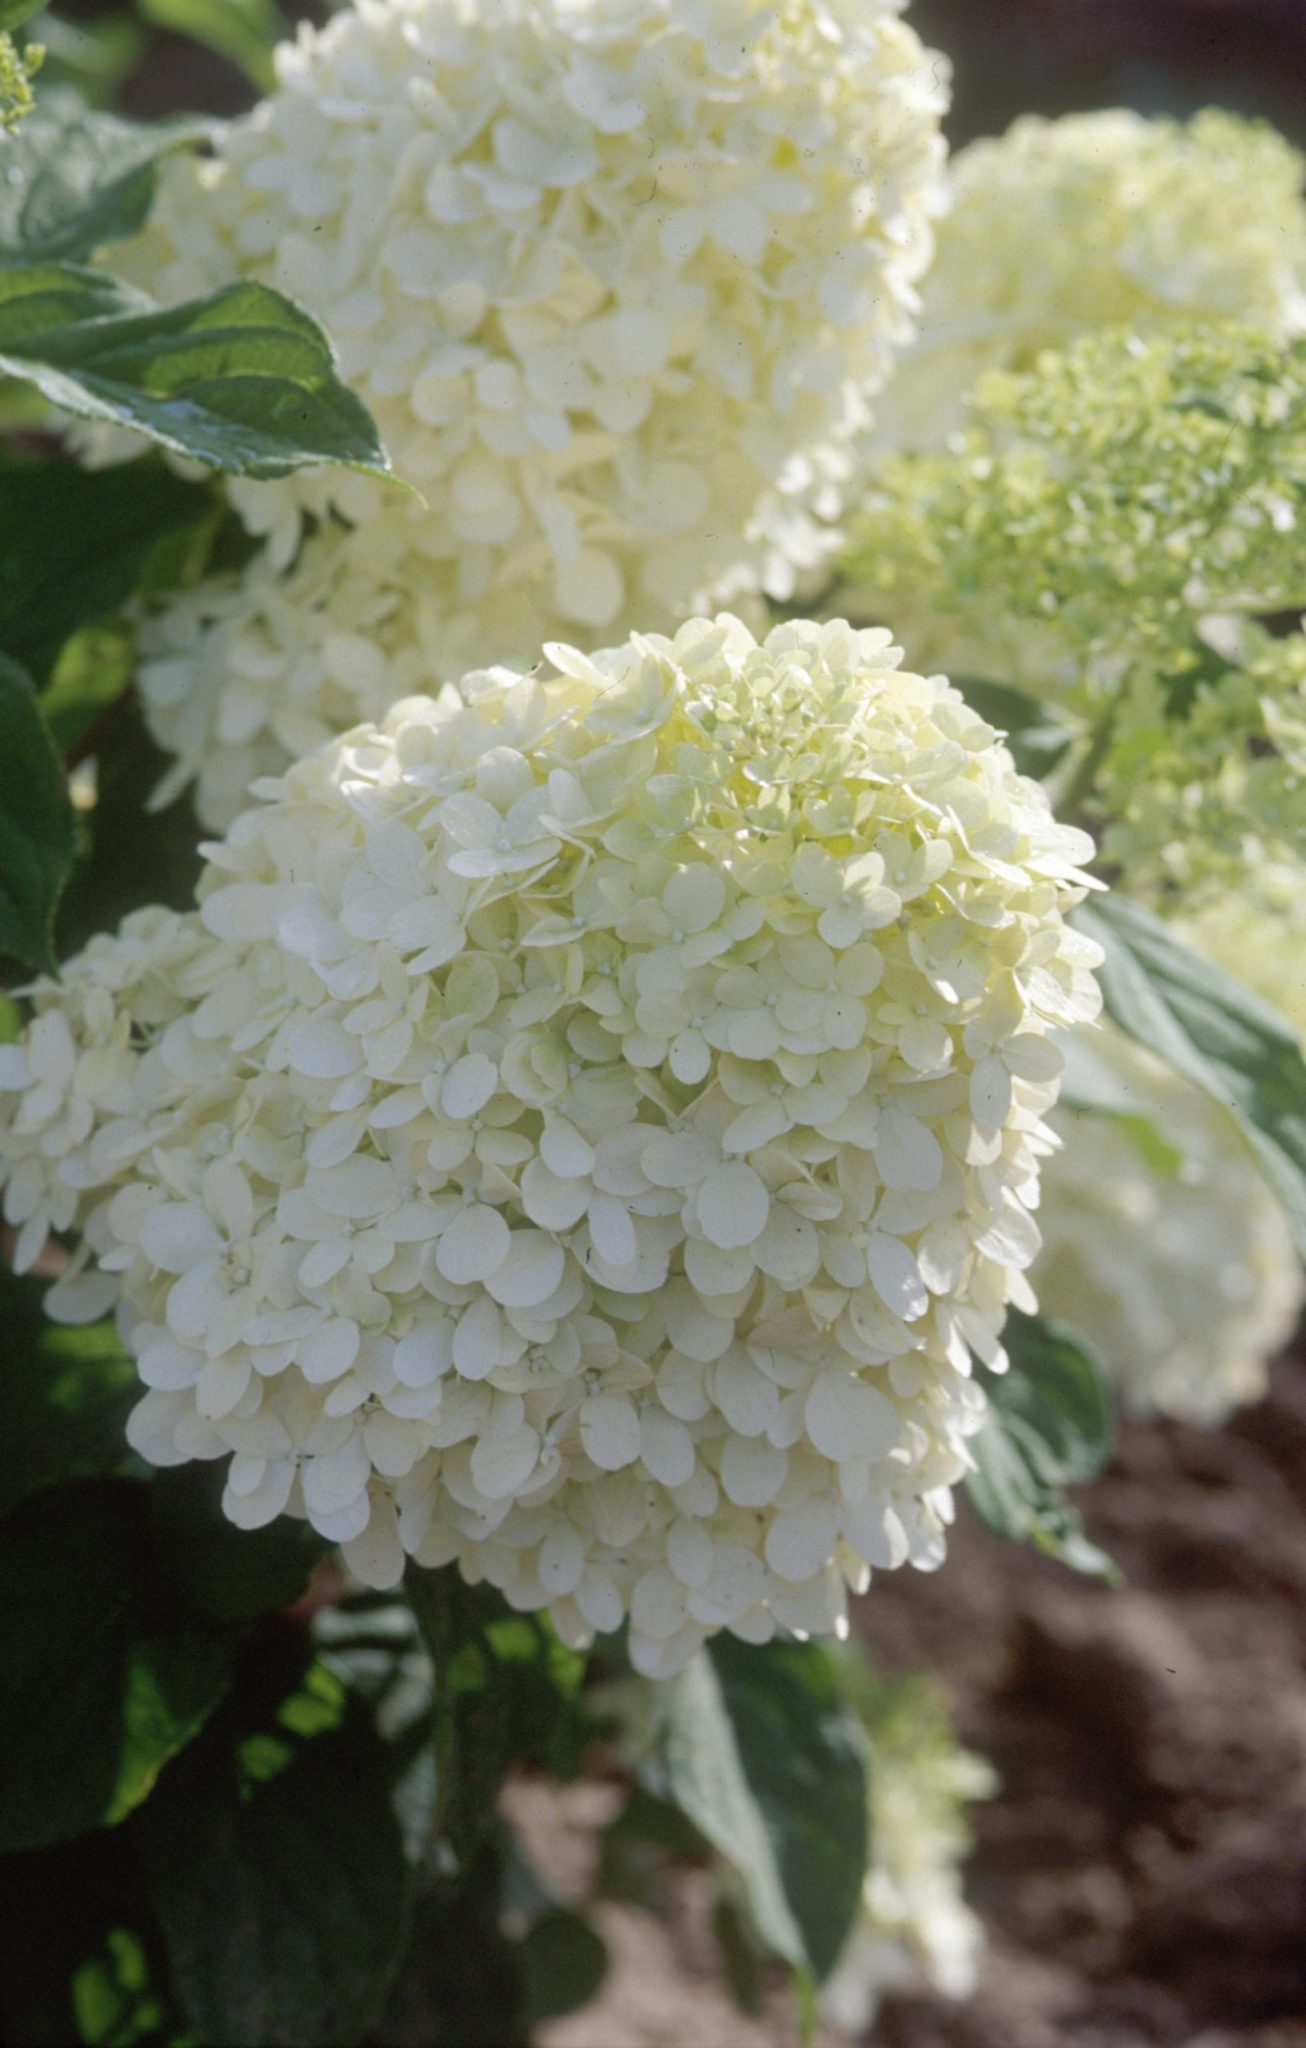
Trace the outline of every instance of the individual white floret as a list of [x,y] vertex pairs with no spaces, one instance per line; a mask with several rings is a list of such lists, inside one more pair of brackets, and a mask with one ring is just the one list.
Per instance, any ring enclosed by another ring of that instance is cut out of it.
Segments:
[[1264,1394],[1269,1363],[1293,1332],[1306,1292],[1289,1224],[1229,1115],[1209,1097],[1115,1030],[1080,1037],[1073,1046],[1067,1100],[1050,1119],[1065,1146],[1045,1167],[1039,1216],[1044,1245],[1033,1276],[1043,1311],[1080,1330],[1116,1384],[1128,1410],[1210,1423]]
[[[134,1067],[77,1138],[77,1197],[100,1272],[120,1279],[119,1321],[146,1386],[130,1438],[154,1462],[229,1456],[226,1512],[244,1526],[304,1514],[373,1583],[394,1583],[406,1555],[492,1581],[519,1608],[548,1607],[569,1640],[631,1622],[632,1655],[646,1672],[670,1673],[713,1631],[831,1630],[870,1566],[933,1565],[984,1398],[969,1376],[972,1351],[999,1365],[1007,1302],[1028,1306],[1038,1174],[1060,1062],[1048,1029],[1095,1013],[1097,949],[1065,926],[1092,843],[1055,823],[1043,795],[945,681],[902,674],[888,634],[794,621],[758,642],[725,616],[589,656],[555,645],[524,679],[496,669],[401,706],[297,764],[210,852],[195,914],[178,921],[179,973],[131,1017]],[[5,1077],[63,1020],[75,1057],[86,957],[38,997],[42,1013]],[[0,1166],[33,1175],[22,1093],[0,1097]],[[41,1172],[58,1191],[66,1172],[57,1146]]]

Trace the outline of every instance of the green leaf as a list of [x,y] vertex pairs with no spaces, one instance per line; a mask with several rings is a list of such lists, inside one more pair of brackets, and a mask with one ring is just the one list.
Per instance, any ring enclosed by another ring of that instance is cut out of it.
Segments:
[[518,1946],[518,1962],[522,1977],[524,2012],[528,2026],[534,2027],[578,2009],[595,1997],[608,1971],[608,1953],[603,1939],[582,1914],[556,1905],[538,1915]]
[[1092,1479],[1105,1463],[1112,1445],[1112,1415],[1104,1377],[1087,1351],[1066,1331],[1042,1318],[1013,1313],[1004,1336],[1010,1362],[1006,1374],[985,1376],[989,1407],[983,1428],[969,1443],[977,1468],[967,1479],[967,1491],[982,1520],[996,1534],[1013,1541],[1027,1541],[1075,1569],[1095,1575],[1114,1576],[1112,1561],[1083,1535],[1079,1515],[1065,1498],[1064,1488]]
[[1299,1037],[1287,1020],[1226,972],[1180,942],[1166,924],[1115,892],[1077,910],[1074,921],[1107,955],[1099,976],[1107,1013],[1118,1026],[1225,1107],[1239,1125],[1290,1218],[1300,1250],[1306,1255],[1306,1062]]
[[491,1587],[469,1587],[451,1567],[432,1572],[414,1567],[407,1575],[405,1588],[432,1660],[434,1675],[433,1739],[437,1781],[437,1827],[459,1864],[475,1856],[494,1820],[497,1796],[512,1766],[524,1760],[548,1761],[559,1775],[574,1774],[582,1740],[576,1699],[584,1672],[584,1659],[564,1647],[542,1615],[515,1613]]
[[53,925],[55,913],[72,866],[74,845],[73,814],[62,765],[27,675],[17,664],[0,654],[0,953],[9,954],[29,968],[46,969],[53,965]]
[[63,1480],[111,1473],[126,1455],[124,1421],[141,1393],[135,1369],[111,1323],[65,1328],[50,1323],[41,1312],[42,1283],[5,1276],[1,1290],[0,1439],[5,1448],[0,1468],[0,1515],[6,1514],[23,1499]]
[[305,1523],[282,1518],[257,1531],[240,1530],[224,1517],[220,1506],[226,1471],[219,1463],[194,1463],[157,1473],[148,1490],[148,1520],[154,1553],[153,1588],[165,1611],[222,1626],[240,1624],[288,1606],[303,1595],[315,1567],[327,1553],[328,1545]]
[[141,581],[148,559],[161,542],[174,546],[178,531],[212,524],[217,509],[206,488],[181,480],[159,462],[89,472],[70,463],[57,461],[0,465],[0,647],[37,673],[49,667],[63,642],[82,627],[116,612]]
[[265,1644],[251,1655],[236,1695],[170,1769],[141,1815],[140,1834],[150,1888],[179,1997],[201,2040],[231,2048],[342,2048],[364,2036],[380,2008],[405,1940],[410,1883],[399,1832],[388,1804],[388,1757],[368,1708],[304,1648],[287,1649],[288,1680]]
[[836,1666],[821,1646],[781,1640],[756,1648],[722,1635],[668,1686],[663,1761],[670,1795],[741,1880],[759,1936],[775,1954],[818,1979],[833,1967],[857,1911],[868,1853],[867,1756],[863,1734],[844,1699]]
[[209,124],[189,119],[141,126],[87,108],[76,95],[66,92],[45,94],[4,148],[5,176],[0,182],[0,257],[80,261],[105,244],[133,235],[144,225],[154,198],[157,160],[165,154],[203,139]]
[[65,263],[0,269],[0,370],[34,383],[48,400],[77,415],[136,429],[172,451],[238,474],[272,478],[316,463],[342,464],[387,477],[390,469],[375,428],[363,404],[339,380],[329,342],[311,318],[284,295],[258,283],[237,283],[199,299],[160,309],[99,273]]
[[101,2048],[129,2048],[137,2042],[182,2048],[183,2019],[173,2003],[129,1827],[97,1832],[51,1850],[0,1858],[0,2039],[29,2048],[66,2048],[74,2041]]
[[138,13],[153,26],[184,37],[210,50],[235,66],[261,94],[270,92],[276,83],[271,51],[285,32],[285,22],[272,0],[136,0]]
[[77,1482],[42,1493],[19,1507],[0,1527],[0,1561],[12,1638],[0,1682],[0,1850],[40,1848],[121,1819],[146,1797],[166,1762],[196,1733],[227,1687],[231,1660],[225,1643],[193,1632],[174,1634],[156,1629],[141,1597],[148,1567],[140,1486],[132,1482],[106,1479]]
[[0,33],[11,33],[20,28],[42,10],[46,0],[0,0]]

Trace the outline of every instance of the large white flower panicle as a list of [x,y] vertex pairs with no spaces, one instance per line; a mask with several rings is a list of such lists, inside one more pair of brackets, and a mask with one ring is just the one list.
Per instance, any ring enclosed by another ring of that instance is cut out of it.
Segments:
[[[393,489],[341,470],[231,486],[240,513],[283,567],[300,541],[303,513],[340,515],[351,529],[394,526],[388,561],[368,563],[390,594],[424,586],[453,636],[441,677],[455,679],[469,622],[483,662],[519,656],[525,616],[534,648],[556,633],[593,642],[651,622],[673,625],[707,595],[735,604],[760,587],[787,598],[796,572],[831,542],[822,521],[838,511],[850,448],[912,327],[941,193],[945,67],[900,19],[900,0],[362,0],[277,52],[278,90],[218,136],[214,160],[168,159],[152,225],[106,260],[166,299],[250,276],[288,290],[327,325],[346,377],[375,415],[397,472],[427,496],[425,512]],[[220,654],[194,680],[209,744],[226,744]],[[264,695],[296,687],[287,667],[264,678]],[[262,610],[262,584],[244,594],[247,612]],[[372,711],[360,684],[353,718]]]
[[[758,642],[726,615],[588,657],[557,645],[527,678],[492,670],[397,708],[291,769],[215,848],[183,935],[134,931],[72,962],[7,1067],[0,1159],[35,1183],[23,1085],[61,1017],[75,1049],[49,1077],[47,1176],[71,1189],[100,1273],[120,1276],[120,1323],[147,1387],[130,1438],[154,1462],[231,1456],[225,1510],[244,1526],[304,1514],[370,1582],[393,1583],[406,1555],[492,1581],[520,1608],[548,1607],[569,1640],[630,1620],[633,1656],[650,1675],[674,1671],[712,1631],[830,1630],[868,1566],[933,1565],[984,1398],[969,1376],[971,1352],[998,1364],[1007,1302],[1028,1306],[1038,1177],[1060,1062],[1048,1030],[1095,1013],[1097,949],[1062,922],[1085,888],[1086,835],[1056,826],[1043,795],[945,680],[902,674],[887,633],[797,622]],[[111,1093],[92,1091],[78,1041],[85,985],[128,942],[155,952]]]
[[1226,1110],[1121,1034],[1113,1030],[1074,1037],[1068,1091],[1095,1107],[1060,1106],[1050,1120],[1064,1143],[1045,1171],[1040,1223],[1045,1244],[1033,1275],[1043,1310],[1082,1331],[1132,1412],[1211,1424],[1264,1394],[1269,1364],[1289,1338],[1306,1300],[1306,1283],[1287,1220]]
[[1114,109],[1054,119],[1024,115],[1002,138],[977,140],[956,155],[950,169],[951,203],[926,285],[919,337],[878,412],[876,447],[920,448],[939,445],[962,418],[964,401],[987,370],[1030,370],[1042,350],[1063,347],[1085,332],[1125,324],[1148,335],[1180,322],[1237,320],[1286,336],[1306,327],[1306,203],[1302,155],[1269,126],[1211,109],[1184,123]]

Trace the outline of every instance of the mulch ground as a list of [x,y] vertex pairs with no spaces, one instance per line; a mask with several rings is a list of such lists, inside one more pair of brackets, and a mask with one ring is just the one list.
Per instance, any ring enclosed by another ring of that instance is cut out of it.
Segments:
[[1092,1585],[1033,1555],[999,1544],[967,1520],[938,1576],[886,1576],[859,1607],[859,1629],[887,1668],[932,1668],[952,1690],[962,1736],[997,1766],[1002,1792],[978,1810],[967,1892],[988,1927],[990,1948],[978,1997],[962,2009],[934,2000],[894,2001],[880,2017],[877,2048],[1306,2048],[1306,1356],[1280,1365],[1268,1400],[1221,1432],[1154,1425],[1127,1428],[1110,1471],[1081,1497],[1090,1534],[1116,1557],[1128,1581],[1124,1590]]

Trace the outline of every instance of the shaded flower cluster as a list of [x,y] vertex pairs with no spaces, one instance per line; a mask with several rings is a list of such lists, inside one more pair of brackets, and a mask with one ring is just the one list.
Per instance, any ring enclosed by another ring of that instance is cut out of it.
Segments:
[[965,398],[989,369],[1029,370],[1043,350],[1061,348],[1091,330],[1122,325],[1147,336],[1183,322],[1238,320],[1264,325],[1279,339],[1306,326],[1306,204],[1302,155],[1267,125],[1209,109],[1185,124],[1115,109],[1053,120],[1026,115],[1001,138],[978,140],[957,154],[950,168],[951,208],[938,233],[937,256],[924,289],[924,311],[917,339],[880,411],[878,446],[936,447],[959,423]]
[[[732,604],[757,587],[788,597],[796,569],[829,544],[814,515],[838,511],[851,446],[912,327],[941,192],[943,67],[899,18],[902,0],[591,0],[570,7],[535,0],[363,0],[278,51],[278,91],[218,136],[215,160],[171,159],[147,233],[110,255],[115,268],[164,298],[190,295],[241,274],[281,286],[324,321],[339,349],[343,374],[374,413],[397,471],[427,497],[426,511],[371,480],[343,473],[231,486],[240,513],[283,568],[301,541],[304,513],[337,515],[353,531],[393,525],[385,550],[364,549],[356,573],[380,580],[371,605],[398,612],[414,590],[439,610],[454,647],[476,636],[480,659],[513,659],[553,634],[611,639],[637,622],[673,623],[707,594]],[[197,660],[189,722],[212,748],[241,716],[226,703],[223,647]],[[263,674],[263,748],[280,747],[278,695],[304,696],[303,673],[287,661]],[[220,601],[227,618],[261,631],[267,580],[262,570]],[[331,724],[340,687],[335,678],[311,712]],[[344,726],[373,709],[363,682]]]
[[571,1641],[629,1620],[639,1668],[665,1676],[714,1630],[832,1629],[869,1567],[940,1561],[950,1496],[984,1409],[970,1354],[999,1365],[1007,1302],[1028,1306],[1039,1170],[1060,1063],[1048,1030],[1095,1014],[1097,949],[1062,922],[1085,888],[1086,835],[1056,826],[1044,796],[946,682],[902,673],[887,634],[795,621],[758,642],[727,615],[590,656],[556,645],[528,677],[492,669],[400,706],[292,768],[210,853],[194,914],[136,918],[39,988],[35,1023],[4,1059],[0,1151],[25,1263],[39,1255],[45,1220],[89,1246],[87,1315],[120,1285],[119,1322],[147,1389],[129,1433],[152,1462],[229,1457],[225,1511],[244,1527],[304,1514],[371,1583],[394,1583],[407,1555],[494,1582],[520,1608],[546,1606]]
[[1041,1224],[1045,1243],[1033,1276],[1044,1311],[1081,1331],[1111,1376],[1128,1410],[1208,1424],[1264,1394],[1269,1363],[1291,1334],[1306,1298],[1306,1286],[1288,1222],[1225,1110],[1114,1029],[1072,1043],[1066,1095],[1050,1120],[1064,1143],[1045,1171]]
[[943,1695],[929,1680],[916,1676],[890,1679],[856,1668],[851,1675],[851,1695],[871,1742],[869,1858],[859,1914],[837,1962],[819,1990],[822,2013],[827,2023],[859,2040],[868,2033],[885,1996],[928,1992],[959,2000],[972,1994],[984,1941],[983,1925],[965,1902],[960,1865],[971,1843],[967,1809],[997,1789],[991,1766],[959,1745]]

